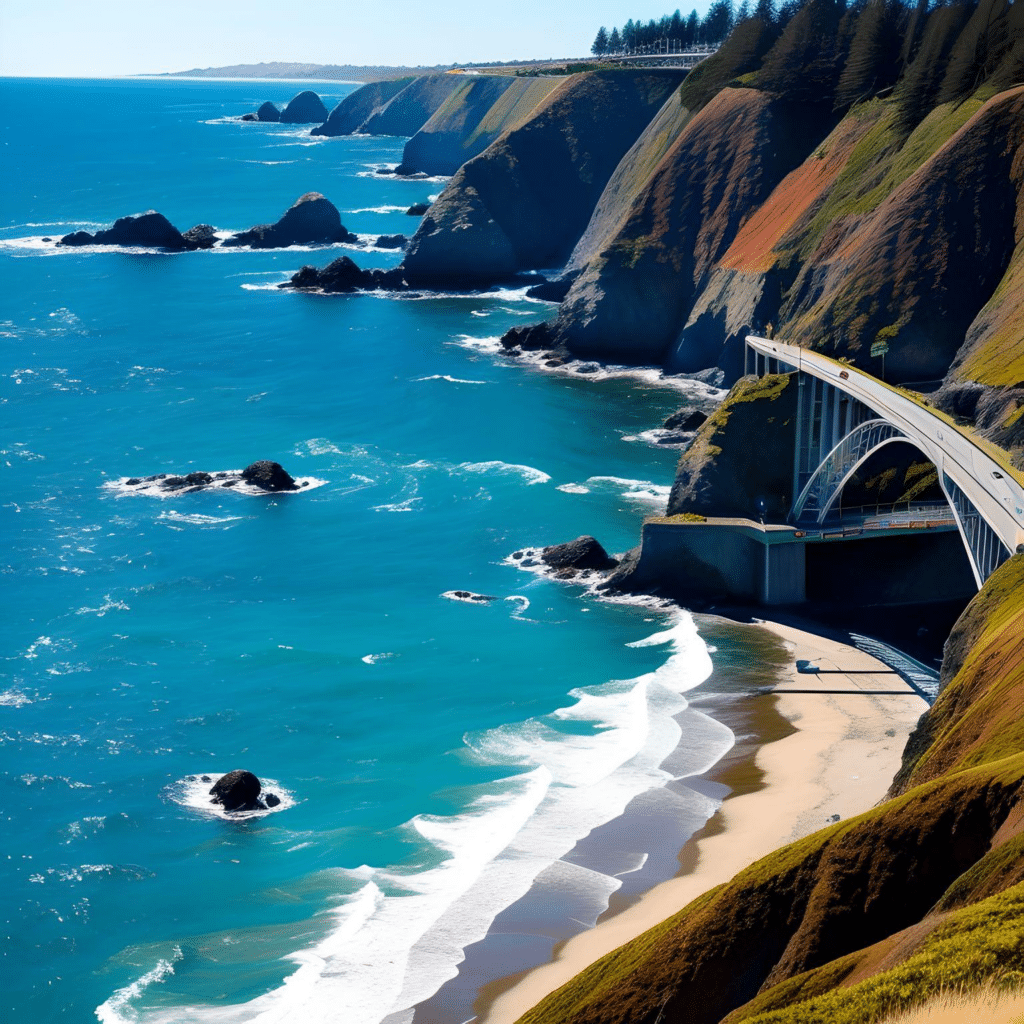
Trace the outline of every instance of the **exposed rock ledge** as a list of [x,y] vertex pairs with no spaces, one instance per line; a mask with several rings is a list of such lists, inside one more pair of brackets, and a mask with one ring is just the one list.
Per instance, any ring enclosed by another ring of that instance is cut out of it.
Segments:
[[243,483],[267,492],[278,492],[295,491],[307,486],[306,482],[298,483],[280,464],[267,460],[261,460],[251,464],[240,472],[224,472],[210,473],[199,471],[184,475],[158,474],[145,477],[131,477],[123,483],[128,487],[155,486],[164,491],[188,493],[212,488],[233,488]]

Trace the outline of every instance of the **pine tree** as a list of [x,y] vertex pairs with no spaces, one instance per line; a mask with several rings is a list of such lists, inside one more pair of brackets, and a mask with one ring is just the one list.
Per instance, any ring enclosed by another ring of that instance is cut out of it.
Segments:
[[843,11],[838,0],[811,0],[793,17],[765,59],[756,84],[766,91],[786,96],[790,100],[812,104],[832,104],[843,57],[839,43],[839,29]]
[[608,32],[603,25],[598,31],[597,35],[591,48],[591,52],[597,56],[601,56],[608,51],[609,41]]
[[735,16],[735,22],[738,24],[745,21],[751,17],[751,10],[749,0],[741,0],[741,2],[736,9]]
[[721,42],[728,36],[733,24],[733,10],[730,0],[716,0],[711,5],[703,24],[704,41],[708,43]]
[[966,25],[950,51],[945,75],[937,97],[938,103],[960,102],[974,92],[994,69],[989,63],[993,30],[1006,12],[1007,0],[982,0]]
[[945,71],[948,56],[973,11],[973,4],[961,4],[936,8],[929,14],[915,58],[898,83],[895,93],[898,109],[898,126],[906,134],[913,130],[935,105],[937,93]]
[[631,18],[623,28],[622,37],[623,49],[629,51],[633,50],[638,46],[636,25]]
[[916,6],[912,15],[905,33],[900,55],[901,70],[906,70],[916,54],[926,24],[930,0],[917,0]]
[[999,25],[999,62],[988,83],[1000,91],[1014,84],[1024,81],[1024,2],[1018,1],[1013,3]]
[[692,47],[698,42],[701,25],[701,21],[695,9],[688,16],[686,22],[686,29],[685,46]]
[[669,37],[676,42],[677,45],[683,41],[684,23],[680,11],[676,9],[671,18],[668,31]]
[[609,37],[608,46],[608,52],[613,53],[619,53],[622,49],[622,40],[618,28],[614,27]]
[[850,45],[847,59],[836,90],[835,109],[843,110],[894,84],[898,71],[898,56],[900,45],[900,30],[903,10],[900,4],[891,0],[869,0],[856,20],[856,26]]
[[771,26],[775,24],[777,16],[773,0],[758,0],[754,12],[754,17],[760,20],[767,26]]

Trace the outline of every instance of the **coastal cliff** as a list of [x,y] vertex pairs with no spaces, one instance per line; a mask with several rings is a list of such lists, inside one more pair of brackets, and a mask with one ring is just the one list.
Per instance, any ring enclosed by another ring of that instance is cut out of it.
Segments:
[[473,75],[456,79],[457,86],[406,145],[398,173],[422,172],[432,175],[452,175],[468,160],[482,152],[504,132],[519,127],[529,118],[537,107],[565,79],[554,76],[535,78],[525,77]]
[[509,131],[458,171],[426,216],[412,239],[403,266],[410,284],[422,286],[496,282],[519,270],[558,266],[565,262],[585,229],[601,192],[620,160],[678,84],[678,72],[594,72],[568,78],[542,101],[525,124]]
[[836,823],[761,860],[655,928],[603,958],[521,1018],[522,1024],[607,1024],[655,1020],[705,1023],[866,1022],[947,987],[974,987],[984,979],[1019,978],[1024,962],[1018,919],[1024,907],[1024,870],[1020,856],[1024,835],[1020,798],[1024,776],[1019,704],[1024,687],[1024,654],[1018,638],[1024,633],[1024,556],[1016,556],[998,569],[955,627],[944,662],[942,695],[926,716],[928,739],[909,743],[902,775],[892,799],[849,821]]

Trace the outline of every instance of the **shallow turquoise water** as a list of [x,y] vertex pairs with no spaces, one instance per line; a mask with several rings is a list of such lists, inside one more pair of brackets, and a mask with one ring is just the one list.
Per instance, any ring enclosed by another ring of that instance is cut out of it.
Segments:
[[[403,208],[439,192],[444,183],[375,177],[372,167],[399,161],[403,139],[310,140],[302,128],[224,121],[301,88],[289,82],[6,81],[0,244],[5,286],[0,328],[0,454],[4,608],[0,637],[0,767],[4,780],[5,1003],[16,1021],[167,1020],[335,1019],[370,1024],[425,997],[454,972],[460,948],[590,830],[672,777],[707,766],[732,742],[727,730],[687,709],[681,693],[708,674],[708,657],[689,620],[649,608],[609,604],[507,564],[511,551],[593,532],[613,551],[626,550],[667,491],[677,453],[628,440],[679,405],[679,390],[626,376],[603,379],[548,376],[493,354],[493,340],[511,325],[541,318],[549,308],[514,293],[421,299],[290,294],[271,288],[301,266],[347,251],[148,253],[54,250],[41,240],[154,206],[182,229],[200,221],[235,230],[275,219],[305,190],[325,193],[350,229],[367,236],[414,229]],[[258,458],[271,458],[319,486],[279,498],[208,492],[165,498],[124,493],[115,482],[131,475],[239,468]],[[197,806],[185,778],[241,766],[273,781],[286,806],[262,818],[228,822]],[[618,880],[611,869],[580,874],[580,912],[597,916]],[[495,596],[486,606],[444,599],[455,588]],[[639,865],[650,840],[638,835],[619,868]],[[392,265],[397,253],[350,252],[363,265]],[[700,823],[713,805],[696,797],[678,813]],[[324,84],[328,107],[352,86]],[[671,773],[658,768],[683,736]]]

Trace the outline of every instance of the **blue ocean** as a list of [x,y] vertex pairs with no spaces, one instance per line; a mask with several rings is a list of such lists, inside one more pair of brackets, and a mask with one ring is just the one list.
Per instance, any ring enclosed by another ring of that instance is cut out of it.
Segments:
[[[4,281],[0,329],[0,444],[3,611],[0,650],[0,769],[3,781],[4,1021],[463,1023],[480,982],[547,960],[555,941],[594,923],[614,893],[638,892],[678,870],[674,851],[716,810],[714,795],[678,783],[716,763],[736,738],[686,691],[743,672],[745,636],[653,602],[609,603],[587,588],[522,569],[512,553],[593,533],[614,553],[635,545],[643,518],[663,509],[679,452],[644,438],[684,401],[687,383],[589,365],[552,372],[502,356],[497,340],[509,327],[542,319],[554,308],[513,289],[478,294],[314,295],[276,288],[303,265],[349,255],[363,266],[394,266],[401,253],[375,249],[376,236],[416,229],[405,209],[442,191],[444,180],[404,180],[374,173],[401,160],[403,138],[311,139],[308,127],[239,122],[266,99],[282,104],[307,84],[252,81],[5,80],[0,242]],[[47,240],[155,207],[182,230],[202,221],[228,232],[275,220],[305,191],[325,194],[365,245],[262,251],[239,248],[175,254],[110,248],[60,249]],[[276,460],[307,487],[272,496],[223,489],[173,495],[124,486],[126,477],[240,469],[258,459]],[[238,767],[255,772],[282,801],[273,810],[230,816],[208,802],[209,780]],[[330,108],[355,85],[314,84]]]

